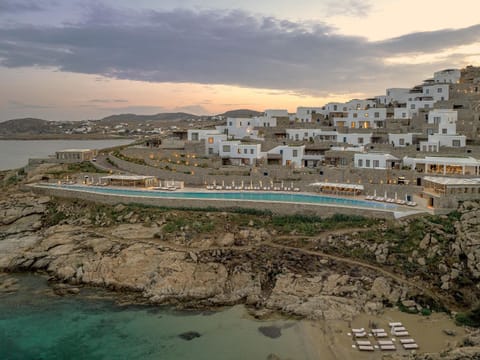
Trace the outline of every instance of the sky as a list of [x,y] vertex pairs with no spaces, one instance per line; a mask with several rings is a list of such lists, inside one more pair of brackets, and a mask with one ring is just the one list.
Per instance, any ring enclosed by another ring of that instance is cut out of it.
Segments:
[[284,109],[294,112],[297,106],[321,106],[331,101],[346,101],[353,98],[365,98],[385,94],[385,89],[391,87],[411,87],[432,76],[434,71],[480,64],[480,24],[478,0],[457,0],[448,4],[433,0],[159,0],[0,0],[0,121],[24,117],[36,117],[52,120],[73,120],[96,119],[119,113],[153,114],[163,112],[182,111],[197,114],[218,114],[231,109],[248,108],[257,110]]

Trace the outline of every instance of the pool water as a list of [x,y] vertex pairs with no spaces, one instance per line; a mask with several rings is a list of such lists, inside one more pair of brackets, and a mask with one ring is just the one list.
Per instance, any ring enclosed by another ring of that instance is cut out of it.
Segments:
[[308,204],[327,205],[349,207],[356,207],[372,209],[388,210],[393,211],[397,209],[397,206],[392,204],[371,202],[363,200],[335,197],[294,193],[260,192],[238,192],[234,191],[222,192],[215,191],[209,192],[177,191],[167,191],[117,188],[74,185],[43,184],[36,186],[58,188],[62,189],[94,193],[136,197],[164,198],[173,199],[192,199],[246,201],[275,202],[287,203]]

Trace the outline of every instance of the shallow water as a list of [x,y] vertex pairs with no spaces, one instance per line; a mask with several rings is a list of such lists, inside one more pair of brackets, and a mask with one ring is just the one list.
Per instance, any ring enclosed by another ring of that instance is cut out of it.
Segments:
[[[242,306],[237,306],[216,312],[180,312],[172,309],[147,306],[124,306],[116,305],[113,299],[94,296],[102,291],[83,289],[79,295],[60,297],[52,294],[44,278],[32,275],[15,275],[20,281],[21,288],[17,293],[0,295],[0,359],[266,359],[269,354],[273,353],[284,359],[309,359],[308,350],[304,340],[300,322],[286,319],[267,321],[258,321],[250,317]],[[278,326],[281,330],[281,336],[276,338],[267,337],[258,330],[263,326]],[[183,339],[179,335],[189,331],[199,332],[200,336],[188,341]]]

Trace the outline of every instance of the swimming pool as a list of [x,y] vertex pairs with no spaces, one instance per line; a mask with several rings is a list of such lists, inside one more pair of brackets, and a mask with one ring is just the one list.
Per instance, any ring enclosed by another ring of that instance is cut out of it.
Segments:
[[310,194],[288,193],[266,192],[243,192],[233,191],[223,192],[213,191],[209,192],[179,191],[167,191],[117,188],[87,186],[73,185],[43,184],[39,184],[35,186],[69,190],[110,195],[137,197],[160,198],[171,199],[218,200],[241,201],[276,202],[283,203],[311,204],[324,205],[347,207],[356,207],[372,209],[393,211],[397,209],[397,206],[393,204],[371,202],[357,199],[341,198]]

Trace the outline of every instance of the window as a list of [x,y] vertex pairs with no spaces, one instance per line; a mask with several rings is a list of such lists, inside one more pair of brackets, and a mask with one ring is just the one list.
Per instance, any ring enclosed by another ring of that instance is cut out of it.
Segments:
[[366,159],[365,162],[365,167],[370,167],[370,159]]
[[254,155],[252,154],[254,154],[254,149],[250,149],[250,154]]
[[434,124],[438,124],[440,122],[441,118],[442,117],[436,116],[432,119],[434,120]]
[[337,105],[334,105],[333,109],[335,110],[333,111],[337,111],[338,108]]
[[424,108],[428,109],[430,106],[429,104],[426,104],[425,103]]
[[359,145],[360,144],[363,144],[364,142],[364,138],[363,137],[359,137],[357,141]]
[[208,153],[209,155],[213,155],[214,151],[214,149],[212,148],[208,148]]
[[459,139],[455,139],[457,140],[452,140],[452,146],[455,147],[459,147],[461,146],[460,141]]
[[446,128],[442,128],[442,134],[447,134],[447,129]]
[[411,104],[410,107],[413,111],[416,107],[415,104]]
[[233,122],[231,120],[229,123],[230,128],[233,124]]
[[443,91],[444,90],[440,87],[438,88],[437,89],[437,93],[442,93]]
[[230,152],[231,150],[230,145],[223,145],[222,147],[222,151],[225,152]]
[[364,117],[367,118],[369,117],[369,113],[365,113]]
[[356,122],[352,121],[351,124],[350,128],[351,127],[352,128],[356,128]]
[[358,167],[363,167],[363,161],[364,160],[360,159],[358,161]]
[[347,143],[347,138],[345,137],[343,137],[343,143]]
[[380,117],[380,113],[379,112],[375,112],[374,115],[375,118],[379,118]]
[[404,111],[402,114],[402,118],[406,118],[406,114]]
[[373,160],[373,168],[378,168],[379,166],[379,160]]
[[358,116],[358,114],[357,113],[353,113],[353,118],[357,118]]
[[399,141],[399,145],[404,145],[405,143],[405,139],[404,138],[400,138]]
[[430,93],[428,88],[427,90],[426,88],[425,93],[428,94]]
[[247,154],[248,153],[248,149],[244,149],[244,154]]
[[214,138],[213,137],[209,137],[208,139],[208,143],[211,144],[215,143],[214,142]]
[[292,153],[292,157],[298,157],[298,150],[293,150]]
[[197,133],[192,133],[191,136],[192,141],[198,141],[199,138],[199,134]]

